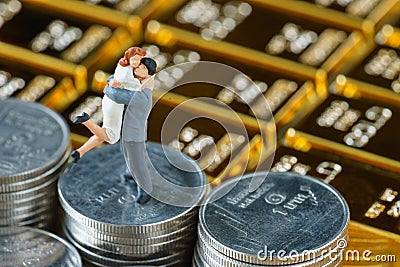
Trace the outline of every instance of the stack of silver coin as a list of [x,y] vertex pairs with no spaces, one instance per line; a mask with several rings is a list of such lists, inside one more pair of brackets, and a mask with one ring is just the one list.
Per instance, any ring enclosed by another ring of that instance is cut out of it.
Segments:
[[6,227],[4,228],[0,228],[0,267],[32,266],[51,267],[81,267],[82,265],[80,255],[74,247],[61,238],[51,233],[38,229],[27,227]]
[[0,100],[0,222],[0,226],[32,226],[42,228],[50,228],[54,223],[57,216],[57,179],[66,165],[70,153],[69,130],[65,120],[57,113],[37,103],[23,102],[13,98]]
[[[195,172],[183,171],[174,167],[163,154],[162,146],[155,143],[147,142],[147,151],[152,165],[159,174],[172,183],[190,187],[200,187],[193,191],[191,205],[179,207],[167,204],[161,200],[151,199],[143,204],[136,203],[135,198],[137,190],[135,181],[120,176],[126,169],[125,161],[119,144],[103,146],[87,153],[60,178],[58,187],[61,204],[65,212],[64,233],[68,240],[78,248],[85,262],[99,266],[186,266],[190,264],[196,239],[196,232],[198,220],[198,205],[205,195],[205,175],[194,166]],[[158,184],[154,184],[153,192],[171,192]],[[178,199],[183,197],[174,194],[169,197]],[[181,153],[169,148],[171,153]],[[195,163],[189,160],[189,164]]]
[[[349,221],[349,210],[344,198],[332,187],[312,177],[289,173],[260,172],[233,179],[214,190],[207,198],[199,213],[198,240],[193,259],[193,266],[205,267],[232,266],[274,266],[278,265],[293,266],[340,266],[343,259],[345,248],[347,244],[347,229]],[[260,180],[266,178],[257,190],[250,192],[249,187],[252,179]]]

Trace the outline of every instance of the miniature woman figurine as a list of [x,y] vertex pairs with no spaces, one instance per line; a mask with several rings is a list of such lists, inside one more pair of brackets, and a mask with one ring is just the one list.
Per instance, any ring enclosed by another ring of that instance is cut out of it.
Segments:
[[135,201],[140,204],[147,202],[153,189],[152,181],[151,181],[147,164],[146,150],[145,143],[147,139],[147,122],[152,106],[152,91],[154,88],[154,75],[156,71],[157,65],[153,59],[145,57],[141,59],[141,64],[135,70],[135,74],[139,79],[143,79],[141,90],[134,92],[129,90],[116,88],[109,86],[105,88],[105,93],[115,102],[128,105],[124,115],[124,125],[122,132],[123,151],[128,168],[128,174],[124,174],[125,178],[132,177],[137,184],[137,193]]
[[[94,135],[83,145],[79,148],[71,153],[71,155],[73,162],[77,162],[85,153],[104,142],[107,142],[113,144],[119,141],[121,132],[124,105],[117,103],[111,99],[105,94],[102,100],[103,122],[102,128],[99,126],[90,119],[88,113],[83,113],[81,115],[74,118],[73,123],[81,123],[87,127]],[[109,77],[107,81],[109,86],[116,88],[121,88],[132,91],[138,91],[142,87],[141,82],[146,78],[140,77],[142,78],[135,77],[135,70],[140,64],[142,58],[146,55],[146,51],[139,47],[131,47],[125,51],[124,56],[119,61],[116,67],[114,74]]]
[[[137,184],[137,193],[135,201],[140,204],[143,204],[149,200],[153,187],[148,170],[145,149],[146,151],[145,143],[147,139],[147,122],[152,106],[152,91],[154,88],[154,76],[157,66],[156,62],[150,58],[142,57],[140,63],[134,70],[135,77],[141,82],[140,90],[134,91],[129,89],[106,86],[104,90],[105,96],[115,103],[128,106],[125,115],[125,123],[123,129],[123,151],[128,167],[128,174],[123,175],[132,177]],[[82,147],[77,150],[79,161],[80,155],[79,149],[90,147],[90,149],[105,141],[110,142],[110,138],[108,137],[106,128],[102,128],[89,120],[87,115],[83,114],[74,118],[74,123],[82,123],[91,130],[94,134]],[[119,124],[120,128],[116,129],[121,133],[121,127],[123,111],[119,117],[114,118],[120,120]],[[74,159],[74,151],[71,155]],[[103,108],[104,113],[107,111]]]

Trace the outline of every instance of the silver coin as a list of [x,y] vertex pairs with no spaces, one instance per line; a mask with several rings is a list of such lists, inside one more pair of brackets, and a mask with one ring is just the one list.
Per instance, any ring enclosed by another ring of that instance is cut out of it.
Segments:
[[128,236],[137,239],[159,238],[163,236],[171,234],[179,231],[183,228],[187,227],[194,224],[197,224],[198,220],[194,218],[197,213],[193,213],[193,217],[187,219],[181,223],[180,222],[175,225],[171,225],[171,227],[167,229],[163,229],[150,233],[132,233],[128,231],[125,233],[120,233],[122,232],[116,233],[108,232],[88,226],[81,224],[75,220],[67,214],[65,214],[64,218],[65,225],[70,226],[70,225],[79,227],[83,230],[93,233],[94,235],[105,236],[108,238],[125,238]]
[[15,217],[11,217],[8,219],[1,220],[0,227],[17,226],[17,225],[21,226],[22,225],[29,226],[29,223],[40,221],[42,220],[40,219],[45,217],[51,219],[49,218],[55,219],[55,214],[52,214],[52,213],[51,209],[41,209],[36,212],[28,213],[29,214],[25,216]]
[[123,229],[125,228],[118,228],[119,231],[111,232],[109,228],[96,228],[92,226],[88,226],[76,220],[66,212],[64,215],[64,222],[67,228],[71,225],[77,226],[86,231],[95,234],[93,235],[98,235],[98,234],[110,237],[111,238],[123,238],[129,236],[133,237],[136,239],[141,239],[156,238],[173,233],[173,232],[180,231],[180,229],[192,224],[198,221],[198,208],[195,208],[193,211],[185,215],[184,218],[179,218],[182,220],[169,221],[168,227],[159,227],[160,229],[156,231],[141,233],[140,229],[133,232],[131,228]]
[[193,222],[193,218],[195,214],[199,214],[196,212],[191,212],[174,220],[158,225],[152,225],[154,231],[150,231],[148,228],[140,227],[127,227],[125,228],[121,227],[115,228],[114,225],[94,223],[94,224],[89,223],[88,224],[89,220],[79,221],[80,217],[76,218],[75,213],[70,214],[65,209],[66,219],[84,227],[87,227],[87,229],[94,229],[99,232],[117,237],[122,236],[133,235],[139,238],[148,238],[155,237],[166,234],[176,231],[185,226]]
[[[197,245],[197,250],[199,254],[204,260],[204,262],[212,266],[218,266],[241,267],[245,267],[260,266],[253,264],[244,262],[233,259],[224,255],[212,247],[205,244],[204,239],[199,233],[199,241]],[[324,251],[322,255],[318,258],[305,257],[301,263],[291,264],[288,266],[295,267],[318,267],[331,266],[338,261],[343,259],[344,247],[340,245],[332,249]],[[347,236],[342,238],[347,241]]]
[[53,229],[54,231],[55,227],[55,223],[54,218],[53,216],[48,217],[40,218],[36,220],[35,221],[25,225],[29,225],[29,227],[30,227],[38,229],[42,229],[46,230]]
[[[258,267],[261,265],[251,264],[246,264],[246,263],[233,260],[231,261],[228,260],[222,261],[221,258],[217,259],[213,258],[206,254],[201,254],[198,257],[196,264],[199,266],[228,267]],[[304,266],[311,267],[335,267],[340,265],[343,260],[345,254],[345,250],[341,250],[336,252],[335,256],[332,260],[328,257],[325,262],[318,262],[310,261],[306,263],[301,264],[285,265],[292,267],[300,267]]]
[[28,206],[38,202],[40,202],[47,199],[50,199],[54,201],[54,198],[56,198],[56,193],[52,190],[48,190],[29,197],[16,200],[4,201],[0,201],[0,205],[1,209],[10,209]]
[[194,243],[195,239],[193,233],[188,233],[184,236],[169,240],[162,243],[157,244],[141,245],[125,245],[99,240],[88,235],[85,235],[79,232],[70,232],[69,233],[74,240],[80,243],[98,250],[103,250],[101,251],[108,252],[110,255],[115,254],[119,258],[121,254],[127,257],[137,257],[141,258],[166,251],[179,248],[180,249],[184,249],[190,247],[190,245]]
[[[332,242],[331,246],[328,246],[321,250],[316,252],[315,251],[300,253],[298,251],[294,250],[288,252],[282,250],[285,255],[279,255],[278,252],[271,249],[269,254],[266,247],[262,253],[258,253],[257,259],[264,262],[267,261],[273,261],[277,255],[280,261],[281,259],[281,264],[276,265],[288,265],[287,262],[290,262],[290,266],[304,267],[313,266],[319,267],[324,266],[337,254],[343,253],[344,249],[343,244],[347,244],[347,231],[345,231]],[[208,259],[207,263],[218,262],[223,266],[235,266],[237,267],[252,266],[255,264],[244,262],[228,257],[215,249],[212,245],[207,242],[208,239],[204,237],[204,232],[199,224],[198,231],[198,244],[199,250],[202,256]],[[286,258],[288,254],[291,257]],[[296,260],[296,264],[292,262]],[[272,264],[267,266],[274,266]]]
[[53,216],[54,206],[50,206],[46,207],[43,207],[32,212],[26,213],[21,215],[3,218],[0,218],[0,226],[6,226],[21,225],[21,223],[30,221],[42,216],[45,215]]
[[[118,255],[123,254],[127,256],[140,256],[149,255],[155,253],[166,251],[178,248],[186,247],[190,246],[195,243],[196,237],[194,227],[192,227],[193,231],[190,232],[188,231],[183,235],[165,240],[159,243],[153,243],[141,245],[135,244],[121,244],[117,242],[112,242],[100,240],[82,232],[83,231],[71,231],[71,229],[65,227],[68,231],[71,237],[81,244],[94,249],[104,251],[114,255]],[[130,242],[137,243],[133,238]]]
[[176,260],[176,261],[165,265],[163,266],[170,267],[180,267],[185,266],[187,265],[187,261],[180,259],[181,260]]
[[15,208],[24,206],[32,204],[40,201],[44,199],[53,199],[51,200],[57,199],[57,188],[58,175],[54,176],[46,177],[43,182],[34,187],[19,191],[10,192],[6,192],[0,193],[0,206],[2,209]]
[[[259,173],[251,174],[231,180],[214,190],[206,200],[206,205],[201,207],[199,216],[200,224],[199,228],[202,233],[207,244],[228,257],[247,263],[265,265],[294,264],[300,262],[304,257],[303,252],[308,252],[316,258],[321,256],[323,251],[334,248],[337,244],[338,239],[346,232],[349,221],[349,209],[343,197],[332,187],[314,178],[290,173],[276,173],[270,172],[261,186],[252,193],[248,190],[251,179],[255,176],[258,178],[267,176],[267,173]],[[284,251],[288,254],[293,251],[297,251],[297,256],[285,257],[278,258],[274,256],[261,259],[265,250]]]
[[64,229],[64,233],[66,237],[80,252],[84,260],[92,263],[98,266],[137,266],[144,265],[148,266],[153,264],[158,266],[172,262],[176,261],[177,259],[188,258],[192,252],[189,250],[181,250],[177,252],[171,251],[165,255],[155,255],[151,259],[133,260],[128,260],[121,257],[118,259],[114,259],[107,257],[108,255],[100,251],[95,250],[93,251],[83,246],[77,242],[69,235],[68,231]]
[[[227,267],[240,266],[240,267],[249,266],[259,267],[261,265],[249,264],[248,264],[241,262],[236,261],[232,259],[232,261],[226,261],[221,264],[213,259],[208,258],[208,260],[204,259],[204,254],[202,254],[198,250],[198,245],[196,245],[196,248],[193,256],[192,265],[194,267],[219,267],[219,266],[223,267]],[[331,255],[330,261],[326,262],[325,264],[321,266],[320,264],[314,264],[313,262],[309,262],[307,266],[314,267],[319,267],[317,266],[325,267],[335,267],[340,266],[344,258],[345,254],[345,250],[343,249],[340,251],[336,251],[339,252],[335,255]],[[292,267],[299,266],[295,264],[293,265],[286,265]]]
[[17,216],[36,211],[36,210],[47,207],[54,207],[54,199],[50,199],[46,198],[38,202],[30,203],[29,204],[29,205],[12,208],[0,209],[0,218],[6,218],[14,216]]
[[23,227],[12,227],[10,228],[0,228],[0,258],[2,259],[0,262],[0,267],[30,266],[67,267],[78,267],[82,265],[80,257],[76,249],[71,245],[61,238],[51,233],[38,229]]
[[25,210],[15,212],[13,209],[1,213],[0,222],[0,226],[26,225],[30,222],[36,221],[36,219],[46,215],[49,217],[53,217],[56,215],[54,211],[57,207],[55,203],[56,198],[54,196],[53,202],[38,203],[32,206]]
[[37,103],[29,102],[25,102],[12,98],[8,98],[0,101],[0,176],[3,183],[15,183],[41,174],[57,164],[63,156],[69,143],[69,130],[66,122],[59,114]]
[[16,227],[19,226],[26,226],[40,228],[42,227],[35,227],[38,225],[47,224],[45,225],[50,224],[47,222],[54,220],[54,216],[51,214],[45,213],[40,215],[40,214],[32,218],[29,218],[24,220],[20,222],[12,222],[6,225],[0,226],[3,227],[8,227],[11,225]]
[[53,177],[40,185],[35,187],[20,191],[14,192],[1,193],[0,196],[0,202],[4,202],[15,201],[26,199],[32,197],[34,197],[39,194],[44,193],[50,195],[55,195],[57,191],[56,188],[57,184],[58,176],[54,177]]
[[205,259],[203,259],[198,250],[198,243],[195,248],[194,255],[193,254],[193,259],[192,264],[193,262],[193,267],[209,267],[211,266],[206,263]]
[[[149,233],[165,229],[169,229],[174,225],[179,224],[185,220],[195,208],[195,205],[191,207],[179,207],[168,205],[153,199],[142,205],[137,204],[134,200],[136,189],[132,184],[118,177],[126,168],[124,157],[120,151],[120,145],[115,145],[107,145],[91,151],[82,158],[79,163],[71,167],[69,171],[60,177],[58,187],[60,202],[66,213],[82,224],[105,232],[116,233]],[[188,187],[197,187],[206,183],[204,172],[185,172],[173,167],[166,157],[162,158],[164,148],[158,144],[147,142],[147,149],[151,160],[155,158],[157,162],[152,162],[156,169],[171,182]],[[195,196],[198,203],[202,199],[205,190],[200,188]],[[176,150],[170,153],[181,153]]]
[[106,242],[115,244],[126,245],[131,245],[135,246],[140,245],[146,245],[159,244],[185,236],[189,234],[194,234],[197,230],[197,222],[195,221],[190,224],[186,226],[183,225],[180,229],[172,232],[150,237],[139,237],[138,235],[134,235],[116,236],[102,233],[93,229],[85,228],[84,226],[69,222],[64,222],[66,228],[74,235],[80,235],[89,237],[97,242]]
[[4,223],[6,221],[20,221],[26,219],[24,218],[29,218],[34,217],[38,214],[41,214],[47,212],[51,209],[54,209],[54,206],[50,205],[45,205],[43,206],[38,208],[33,210],[34,211],[26,212],[21,214],[13,215],[11,216],[6,214],[6,216],[2,217],[0,217],[0,222]]
[[41,174],[37,176],[17,182],[9,183],[2,182],[0,185],[0,194],[5,193],[16,192],[25,190],[36,187],[44,183],[52,178],[56,176],[58,177],[65,168],[72,148],[68,147],[62,159],[58,162],[53,167]]

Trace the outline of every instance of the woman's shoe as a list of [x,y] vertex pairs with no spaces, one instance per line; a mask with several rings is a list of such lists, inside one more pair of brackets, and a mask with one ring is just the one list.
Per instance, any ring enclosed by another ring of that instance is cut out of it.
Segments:
[[76,150],[75,150],[71,153],[70,157],[71,155],[72,161],[73,163],[77,163],[79,161],[80,157],[80,153]]
[[84,123],[82,122],[88,121],[90,117],[87,113],[83,112],[82,114],[75,117],[72,122],[75,124]]

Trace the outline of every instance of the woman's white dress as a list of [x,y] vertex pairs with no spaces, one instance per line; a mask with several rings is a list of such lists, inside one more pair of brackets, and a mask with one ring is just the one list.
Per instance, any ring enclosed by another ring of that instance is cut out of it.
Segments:
[[[123,112],[124,108],[124,104],[119,104],[110,99],[107,95],[104,95],[102,101],[103,123],[102,127],[106,129],[106,133],[109,139],[108,143],[113,144],[119,141],[121,132]],[[120,83],[122,88],[133,91],[139,91],[141,86],[140,81],[134,77],[133,68],[130,66],[123,67],[118,64],[115,70],[114,77]]]

